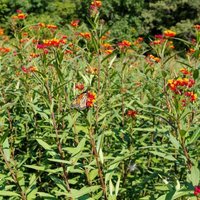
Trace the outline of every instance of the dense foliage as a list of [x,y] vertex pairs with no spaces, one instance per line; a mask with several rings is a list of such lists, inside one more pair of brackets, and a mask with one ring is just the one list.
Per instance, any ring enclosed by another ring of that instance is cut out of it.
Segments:
[[[107,22],[106,24],[112,31],[113,36],[120,39],[127,38],[136,37],[140,35],[146,36],[161,32],[166,28],[169,29],[173,28],[173,29],[182,34],[187,38],[191,36],[191,29],[193,25],[200,22],[200,0],[189,1],[191,0],[156,0],[152,1],[142,0],[104,0],[101,10],[102,16],[100,18]],[[57,25],[62,25],[64,29],[71,19],[77,18],[87,23],[90,0],[80,1],[82,0],[30,0],[26,1],[18,0],[0,0],[0,26],[7,27],[10,16],[18,9],[20,9],[27,13],[31,14],[30,23],[34,23],[38,21],[46,23],[54,23]]]
[[[145,32],[138,32],[142,22],[146,23],[144,14],[137,18],[130,13],[140,14],[146,12],[142,8],[153,8],[162,15],[161,9],[158,5],[165,7],[170,1],[133,1],[103,1],[84,2],[74,1],[41,1],[12,1],[2,0],[2,8],[1,13],[10,26],[0,30],[0,169],[0,199],[21,199],[25,200],[38,199],[107,199],[111,200],[120,199],[162,200],[171,199],[184,199],[197,200],[200,196],[200,188],[199,184],[200,126],[199,76],[200,64],[199,60],[200,26],[195,21],[199,17],[197,12],[194,22],[186,40],[178,36],[184,36],[184,31],[177,33],[171,30],[165,30],[162,23],[157,16],[151,13],[153,19],[146,28],[147,32],[159,33],[146,38],[136,36]],[[184,1],[175,1],[173,7],[167,6],[171,12],[184,2],[198,10],[195,3]],[[170,20],[165,14],[162,19],[167,27],[175,26],[178,22]],[[12,13],[14,9],[19,9],[10,18],[4,13]],[[134,30],[134,36],[129,32],[131,25],[138,28]],[[81,15],[81,21],[75,20],[66,23],[74,16],[76,20]],[[127,34],[118,37],[119,30]],[[113,27],[118,20],[118,25],[110,30],[108,27]],[[109,10],[116,10],[113,16]],[[106,25],[104,20],[109,21]]]

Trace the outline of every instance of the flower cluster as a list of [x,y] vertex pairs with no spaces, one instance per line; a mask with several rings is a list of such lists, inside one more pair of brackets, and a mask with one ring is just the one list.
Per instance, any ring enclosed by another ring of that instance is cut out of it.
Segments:
[[194,189],[194,194],[195,196],[199,196],[200,194],[200,186],[195,186]]
[[147,57],[147,59],[146,59],[149,64],[152,65],[155,61],[156,63],[160,62],[160,58],[157,57],[152,55],[153,54],[149,54]]
[[182,105],[185,106],[186,106],[188,102],[193,102],[197,100],[197,94],[192,91],[191,90],[195,83],[194,79],[190,78],[179,78],[177,79],[172,79],[168,80],[168,86],[173,93],[180,96],[182,100]]
[[91,34],[88,32],[82,32],[78,34],[85,39],[89,40],[91,38]]
[[22,20],[26,18],[28,16],[21,11],[22,10],[17,10],[17,15],[12,16],[12,19],[17,19]]
[[27,73],[36,72],[37,71],[37,67],[33,66],[31,66],[28,68],[27,68],[23,66],[21,68],[23,72],[27,74]]
[[131,42],[127,41],[128,40],[123,40],[123,41],[118,43],[118,46],[120,49],[127,48],[131,46]]
[[5,54],[10,52],[12,50],[10,48],[2,47],[0,47],[0,53],[1,53]]
[[107,43],[103,43],[101,46],[102,48],[102,52],[104,52],[106,54],[111,54],[113,52],[113,48],[111,44]]
[[181,68],[180,71],[182,74],[187,75],[191,75],[191,74],[190,70],[189,72],[188,69],[184,68]]
[[39,49],[43,49],[49,47],[60,47],[58,46],[66,44],[66,39],[62,38],[60,39],[52,38],[54,39],[49,39],[43,40],[43,43],[41,44],[37,44],[37,48]]
[[96,99],[96,94],[94,92],[88,91],[87,94],[87,99],[86,106],[88,107],[92,107],[93,106]]

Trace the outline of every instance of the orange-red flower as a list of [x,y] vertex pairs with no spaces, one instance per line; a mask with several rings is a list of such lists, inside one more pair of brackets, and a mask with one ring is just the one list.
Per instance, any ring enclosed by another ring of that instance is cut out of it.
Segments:
[[87,94],[87,99],[86,106],[88,107],[92,107],[93,106],[96,99],[96,94],[94,92],[88,91]]
[[27,15],[23,13],[19,13],[16,15],[11,17],[14,19],[20,19],[21,20],[26,18],[27,16]]
[[4,29],[0,28],[0,35],[3,35],[4,33]]
[[30,53],[30,57],[32,58],[36,58],[40,56],[39,54],[34,53]]
[[190,73],[186,68],[181,68],[180,71],[182,73],[185,75],[191,75],[191,71]]
[[198,31],[200,31],[200,25],[198,24],[193,26],[195,27],[194,28]]
[[158,62],[156,63],[160,62],[160,58],[156,57],[151,54],[149,54],[147,60],[148,60],[150,64],[154,64],[150,61],[156,62]]
[[123,40],[123,41],[118,43],[118,47],[121,49],[126,47],[130,47],[131,46],[131,42],[127,41],[128,40]]
[[78,20],[75,20],[71,21],[70,25],[73,27],[77,28],[79,25],[80,20],[76,19]]
[[111,54],[113,52],[113,48],[111,44],[107,43],[105,43],[101,45],[102,47],[102,51],[107,54]]
[[84,84],[82,83],[77,83],[75,86],[76,89],[79,90],[83,90],[84,88]]
[[0,53],[8,53],[12,50],[10,48],[2,47],[0,49]]
[[41,48],[50,47],[57,47],[61,45],[66,44],[66,39],[58,39],[55,38],[51,39],[43,40],[43,45],[42,43],[43,47],[41,45]]
[[27,74],[31,72],[36,72],[37,71],[37,67],[33,66],[31,66],[28,68],[27,68],[23,66],[21,68],[23,72]]
[[56,25],[48,24],[45,26],[49,29],[57,29],[58,27]]
[[44,28],[46,26],[45,23],[39,22],[37,25],[42,28]]
[[189,97],[190,98],[190,102],[193,102],[197,100],[197,94],[193,92],[185,92],[185,96]]
[[174,37],[176,34],[176,32],[170,30],[166,30],[165,32],[164,30],[164,36],[169,37]]
[[136,117],[137,113],[137,111],[133,110],[128,110],[127,112],[127,116],[132,117],[132,118]]
[[89,40],[91,38],[91,34],[89,32],[85,32],[85,33],[82,32],[78,34],[80,35],[80,36],[84,38]]
[[91,4],[90,8],[92,9],[96,9],[101,7],[102,6],[102,2],[100,1],[94,0]]

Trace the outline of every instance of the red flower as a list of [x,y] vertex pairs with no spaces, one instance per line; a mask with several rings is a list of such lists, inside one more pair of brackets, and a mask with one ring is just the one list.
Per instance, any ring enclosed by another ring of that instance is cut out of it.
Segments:
[[181,72],[185,75],[191,75],[191,71],[190,73],[186,68],[181,68],[180,71]]
[[83,90],[84,88],[84,84],[82,83],[77,83],[75,86],[75,88],[79,90]]
[[87,94],[87,99],[86,106],[88,107],[92,107],[93,106],[96,99],[96,94],[94,92],[88,91]]
[[127,112],[127,116],[132,117],[134,118],[137,114],[137,111],[133,110],[128,110]]
[[195,196],[199,196],[200,192],[200,186],[195,186],[194,189],[194,194]]
[[100,8],[102,6],[102,2],[100,1],[99,1],[96,0],[92,2],[90,8],[93,10]]
[[118,46],[121,50],[121,48],[130,47],[131,46],[131,42],[127,41],[128,40],[123,40],[123,41],[118,43]]
[[91,34],[88,32],[84,32],[86,33],[81,32],[79,35],[86,39],[90,39],[91,38]]
[[70,24],[73,28],[74,26],[75,28],[79,26],[79,24],[80,20],[74,20],[73,21],[72,20]]
[[198,24],[193,26],[195,27],[194,28],[198,31],[200,31],[200,25]]
[[166,30],[165,32],[164,30],[164,36],[169,37],[174,37],[176,34],[176,32],[170,30]]

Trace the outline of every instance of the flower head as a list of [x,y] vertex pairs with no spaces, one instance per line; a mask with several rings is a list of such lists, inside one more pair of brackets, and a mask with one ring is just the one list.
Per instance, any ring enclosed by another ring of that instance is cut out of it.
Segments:
[[128,110],[127,112],[127,116],[132,117],[132,118],[136,117],[137,113],[137,111],[133,110]]
[[191,71],[190,73],[186,68],[181,68],[180,71],[182,73],[185,75],[191,75]]
[[195,196],[199,196],[200,192],[200,186],[195,186],[194,189],[194,194]]
[[70,25],[73,27],[77,28],[79,25],[80,20],[76,19],[78,20],[75,20],[71,21]]
[[94,92],[88,91],[87,94],[87,99],[86,106],[88,107],[92,107],[93,106],[96,99],[96,94]]
[[89,40],[91,38],[91,34],[88,32],[84,32],[86,33],[81,32],[79,35],[84,38]]
[[164,30],[164,36],[169,37],[174,37],[176,34],[176,32],[170,30],[166,30],[165,32]]
[[120,49],[130,47],[131,46],[131,42],[127,41],[128,40],[123,40],[123,41],[118,43],[118,46]]
[[193,26],[195,27],[194,28],[198,31],[200,31],[200,25],[198,24]]
[[76,89],[79,90],[83,90],[84,88],[84,84],[82,83],[77,83],[75,86]]

